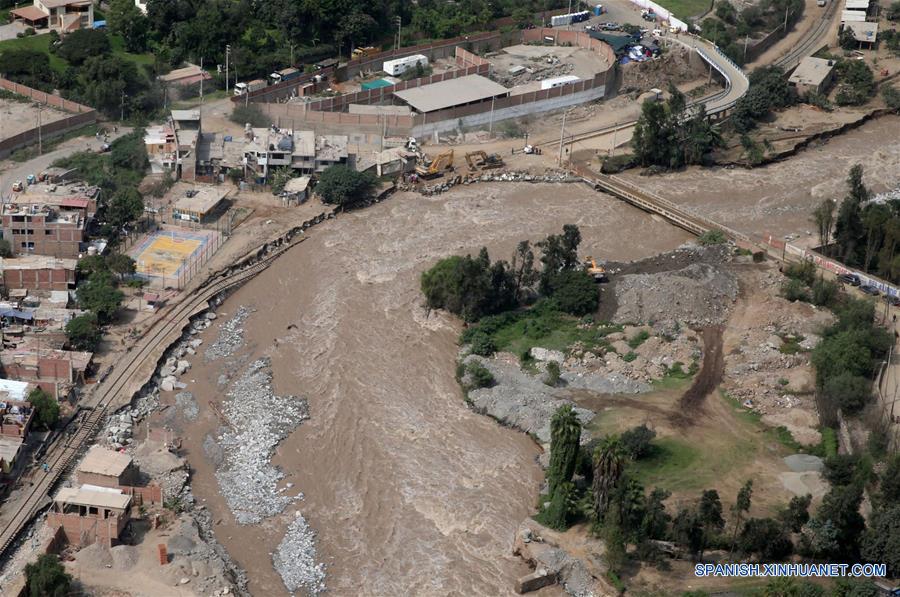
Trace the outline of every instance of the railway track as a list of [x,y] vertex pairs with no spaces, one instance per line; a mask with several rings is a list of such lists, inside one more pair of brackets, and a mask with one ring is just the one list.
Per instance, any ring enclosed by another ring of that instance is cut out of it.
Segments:
[[773,65],[781,68],[786,72],[797,66],[802,59],[815,53],[823,44],[824,38],[828,33],[832,25],[838,4],[837,0],[828,0],[828,4],[824,13],[821,18],[810,32],[791,50],[786,54],[773,62]]
[[94,390],[89,403],[84,406],[88,413],[74,433],[59,435],[48,448],[43,462],[49,466],[49,471],[37,471],[38,478],[25,491],[24,498],[17,501],[15,512],[0,533],[0,557],[4,557],[7,551],[31,520],[48,502],[50,493],[54,486],[68,471],[82,448],[96,433],[109,412],[110,405],[126,391],[137,372],[162,344],[168,342],[171,335],[182,330],[192,315],[206,308],[210,299],[223,292],[242,284],[265,269],[279,256],[297,242],[287,242],[255,263],[239,271],[221,274],[211,280],[192,297],[174,306],[171,311],[159,320],[138,343]]

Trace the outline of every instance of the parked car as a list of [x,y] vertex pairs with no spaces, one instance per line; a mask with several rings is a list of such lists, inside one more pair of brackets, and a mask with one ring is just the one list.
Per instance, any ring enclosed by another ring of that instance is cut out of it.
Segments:
[[599,26],[601,30],[608,31],[616,31],[621,29],[621,25],[615,22],[607,22],[603,23]]
[[875,296],[879,296],[880,292],[875,286],[869,285],[860,285],[859,290],[868,295]]
[[838,275],[838,280],[843,283],[852,285],[853,286],[860,286],[861,282],[858,276],[854,274],[845,274]]

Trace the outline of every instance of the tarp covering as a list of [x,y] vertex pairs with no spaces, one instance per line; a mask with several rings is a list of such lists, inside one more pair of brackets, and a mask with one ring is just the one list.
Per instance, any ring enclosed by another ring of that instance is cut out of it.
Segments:
[[29,312],[22,311],[14,309],[0,309],[0,317],[8,317],[26,320],[33,320],[33,314]]

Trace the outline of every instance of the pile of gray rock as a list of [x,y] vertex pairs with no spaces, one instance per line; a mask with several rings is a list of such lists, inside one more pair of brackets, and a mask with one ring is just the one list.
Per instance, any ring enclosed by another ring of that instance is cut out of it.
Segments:
[[719,325],[726,321],[731,306],[737,298],[739,289],[736,277],[725,269],[709,263],[695,263],[678,270],[655,273],[621,275],[615,283],[615,294],[618,307],[614,317],[615,322],[639,322],[682,321],[696,326]]
[[581,178],[564,171],[546,173],[539,175],[532,174],[526,171],[502,171],[495,173],[486,172],[480,175],[459,176],[441,181],[434,185],[420,187],[420,194],[428,196],[443,193],[460,184],[465,185],[481,182],[520,182],[543,183],[571,183],[582,182]]
[[305,519],[300,512],[295,512],[295,518],[288,527],[286,534],[273,555],[273,564],[275,569],[280,575],[288,591],[292,593],[302,590],[311,595],[316,595],[326,590],[324,564],[316,562],[316,554],[315,533],[308,525]]
[[[470,390],[468,394],[469,401],[474,409],[490,416],[505,424],[535,436],[542,443],[550,443],[550,421],[554,412],[561,406],[572,402],[563,396],[565,390],[561,388],[551,388],[543,383],[540,376],[532,375],[522,370],[512,355],[499,355],[491,360],[475,355],[470,355],[464,359],[465,364],[474,361],[487,368],[495,378],[495,384],[490,387]],[[576,407],[575,410],[583,426],[587,424],[596,416],[591,411]]]
[[230,426],[223,428],[217,442],[222,450],[222,462],[215,473],[223,496],[240,524],[254,524],[280,513],[288,504],[302,496],[289,496],[277,487],[284,474],[272,465],[270,460],[275,447],[308,417],[308,406],[306,400],[295,396],[278,396],[273,392],[269,358],[255,360],[232,384],[223,403],[223,412]]
[[[256,310],[245,306],[240,306],[234,316],[220,327],[218,336],[215,342],[206,349],[205,358],[211,360],[232,356],[236,351],[244,345],[244,330],[243,325],[247,319]],[[209,312],[206,317],[216,314]]]
[[136,419],[132,416],[131,411],[126,409],[123,412],[114,414],[109,417],[106,432],[106,439],[112,448],[118,450],[133,443],[133,427]]

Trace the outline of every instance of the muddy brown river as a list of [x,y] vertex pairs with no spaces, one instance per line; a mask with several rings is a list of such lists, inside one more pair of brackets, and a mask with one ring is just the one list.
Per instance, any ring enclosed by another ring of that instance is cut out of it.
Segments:
[[[276,393],[307,396],[311,415],[278,449],[273,461],[306,497],[281,515],[258,525],[238,526],[218,492],[211,465],[203,455],[202,441],[218,422],[208,403],[222,400],[216,386],[223,362],[205,363],[195,356],[189,388],[199,403],[200,417],[181,431],[194,473],[193,492],[214,514],[216,536],[248,574],[253,595],[286,595],[270,558],[295,510],[300,509],[318,535],[318,559],[326,564],[328,591],[335,595],[511,595],[514,579],[530,570],[510,553],[516,527],[532,511],[543,474],[535,461],[540,449],[525,435],[468,410],[453,375],[460,323],[443,313],[426,313],[418,287],[419,274],[442,256],[476,251],[485,244],[494,258],[509,258],[519,239],[537,240],[571,222],[581,226],[584,253],[603,259],[628,260],[671,249],[691,238],[685,232],[581,185],[531,185],[523,184],[480,184],[432,198],[403,193],[382,204],[343,216],[311,230],[308,238],[221,305],[219,324],[244,304],[258,309],[246,322],[245,360],[270,355]],[[202,336],[208,345],[215,339],[217,324]]]

